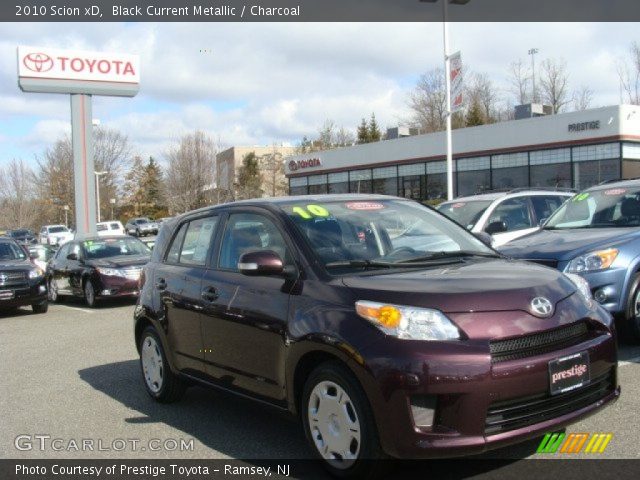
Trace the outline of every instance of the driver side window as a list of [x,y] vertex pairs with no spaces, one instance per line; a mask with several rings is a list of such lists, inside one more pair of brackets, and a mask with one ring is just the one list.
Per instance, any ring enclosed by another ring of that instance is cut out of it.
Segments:
[[503,222],[505,227],[504,232],[515,231],[535,227],[531,215],[527,198],[514,198],[506,200],[499,204],[492,213],[487,223],[489,225],[499,222]]

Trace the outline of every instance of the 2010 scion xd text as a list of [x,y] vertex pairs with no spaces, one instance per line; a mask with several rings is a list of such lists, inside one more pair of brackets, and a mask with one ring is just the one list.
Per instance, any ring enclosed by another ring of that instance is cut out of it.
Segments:
[[140,353],[144,385],[153,398],[164,403],[180,399],[186,384],[194,381],[247,396],[293,413],[300,418],[311,448],[335,474],[359,475],[373,464],[362,460],[386,457],[417,458],[467,455],[518,442],[567,425],[599,410],[618,397],[616,336],[610,315],[594,302],[584,279],[545,267],[504,258],[445,216],[416,203],[387,196],[329,195],[238,202],[190,212],[164,223],[149,263],[143,270],[141,294],[135,313],[135,340]]

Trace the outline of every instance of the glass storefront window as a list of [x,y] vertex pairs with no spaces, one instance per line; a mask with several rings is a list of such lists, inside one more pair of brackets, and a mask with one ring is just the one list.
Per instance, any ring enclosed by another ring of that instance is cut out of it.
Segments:
[[289,195],[293,196],[300,195],[305,195],[308,193],[307,190],[307,186],[302,186],[304,187],[290,187],[289,191]]
[[349,191],[352,193],[372,193],[371,173],[371,169],[366,169],[362,170],[355,170],[349,172],[349,184],[350,186]]
[[294,195],[307,195],[307,187],[308,177],[293,177],[289,179],[289,195],[293,196]]
[[426,177],[425,175],[414,175],[410,176],[405,176],[400,178],[400,196],[411,199],[421,201],[424,197],[424,192]]
[[581,190],[598,184],[604,181],[618,179],[620,178],[620,161],[617,159],[610,159],[606,160],[585,161],[574,163],[574,183],[576,189]]
[[[447,177],[446,173],[440,173],[438,174],[427,174],[426,200],[443,200],[447,199]],[[454,189],[455,191],[455,175],[454,173]],[[456,196],[454,191],[454,197]]]
[[571,163],[560,163],[555,164],[531,165],[530,169],[531,181],[530,187],[571,188]]
[[529,169],[527,165],[519,167],[501,168],[497,168],[492,171],[492,189],[496,190],[499,189],[511,189],[521,187],[527,187],[529,184]]
[[457,176],[457,196],[467,196],[480,193],[490,189],[490,184],[491,178],[490,171],[488,170],[466,171],[458,171]]
[[328,193],[327,182],[327,174],[322,174],[320,175],[313,175],[308,177],[309,189],[308,187],[309,194],[323,194]]
[[338,194],[341,193],[349,193],[349,176],[348,172],[339,172],[337,173],[332,173],[328,174],[328,193]]

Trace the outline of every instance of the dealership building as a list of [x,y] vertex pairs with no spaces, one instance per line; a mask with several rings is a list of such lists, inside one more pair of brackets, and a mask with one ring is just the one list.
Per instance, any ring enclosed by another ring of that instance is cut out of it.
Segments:
[[[617,105],[570,113],[542,116],[453,130],[454,196],[464,196],[491,190],[500,190],[523,187],[559,187],[581,189],[612,179],[640,177],[640,106]],[[285,158],[285,174],[289,179],[290,195],[332,193],[376,193],[406,197],[422,201],[446,199],[446,145],[445,132],[402,137],[379,142],[293,156]]]

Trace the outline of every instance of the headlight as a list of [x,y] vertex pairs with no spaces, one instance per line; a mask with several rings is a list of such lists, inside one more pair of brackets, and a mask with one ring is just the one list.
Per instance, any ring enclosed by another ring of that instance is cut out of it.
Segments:
[[101,268],[101,267],[96,270],[101,274],[107,276],[111,276],[124,277],[125,275],[123,271],[119,269],[113,268]]
[[593,305],[593,297],[588,282],[582,277],[578,275],[569,273],[565,273],[565,276],[569,278],[576,286],[578,289],[578,293],[584,298],[590,309]]
[[604,250],[593,252],[577,257],[570,262],[567,268],[567,272],[572,273],[578,273],[603,270],[608,269],[612,264],[616,258],[619,252],[618,249],[608,249]]
[[30,269],[29,274],[29,278],[32,279],[36,279],[40,278],[44,276],[44,272],[41,268],[38,267]]
[[405,306],[385,304],[368,301],[357,301],[355,305],[358,315],[371,322],[387,334],[403,339],[428,340],[456,340],[460,338],[460,333],[456,326],[443,314],[436,310]]

